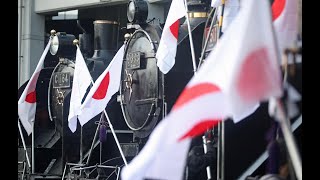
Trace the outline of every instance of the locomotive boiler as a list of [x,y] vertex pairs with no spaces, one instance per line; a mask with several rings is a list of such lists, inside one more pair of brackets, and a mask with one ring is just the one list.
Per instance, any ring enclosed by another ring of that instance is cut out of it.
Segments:
[[[127,28],[129,39],[126,45],[121,77],[120,93],[118,100],[120,103],[124,119],[129,128],[134,132],[134,141],[139,143],[141,148],[158,122],[165,117],[172,107],[179,94],[190,79],[194,74],[189,43],[189,35],[186,20],[180,24],[176,59],[174,67],[165,75],[158,69],[155,57],[161,36],[162,30],[162,26],[157,24],[146,23],[146,16],[148,13],[147,2],[139,0],[137,1],[130,1],[128,5],[128,18],[129,22]],[[207,17],[206,8],[205,4],[197,4],[191,1],[188,5],[189,9],[189,16],[196,59],[200,54],[204,24]],[[135,9],[139,9],[139,12],[130,12]]]

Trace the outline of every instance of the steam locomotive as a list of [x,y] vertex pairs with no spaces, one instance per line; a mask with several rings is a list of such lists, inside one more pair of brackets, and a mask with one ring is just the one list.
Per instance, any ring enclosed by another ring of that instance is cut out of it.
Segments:
[[[109,117],[126,159],[130,161],[142,149],[155,126],[169,113],[174,103],[185,86],[194,74],[191,56],[187,23],[183,17],[180,25],[175,66],[166,74],[162,74],[157,67],[155,57],[161,36],[163,25],[147,22],[148,8],[147,2],[143,0],[130,0],[127,6],[127,14],[128,22],[124,30],[119,30],[119,22],[107,20],[94,20],[94,37],[84,31],[79,21],[77,25],[81,28],[83,33],[79,35],[80,48],[94,82],[106,68],[121,45],[125,42],[125,51],[121,76],[121,82],[119,92],[113,96],[105,109]],[[68,126],[69,103],[72,87],[76,48],[73,44],[75,35],[59,32],[54,35],[51,51],[47,54],[44,66],[39,76],[36,89],[37,93],[37,110],[34,129],[35,171],[27,176],[42,179],[47,177],[72,179],[87,178],[106,179],[110,178],[119,179],[119,172],[124,163],[110,130],[101,127],[107,125],[104,114],[99,114],[82,127],[78,123],[76,132],[72,133]],[[266,105],[262,105],[254,114],[236,125],[230,121],[226,121],[225,128],[226,133],[225,162],[226,179],[235,179],[265,149],[267,143],[264,136],[270,125]],[[196,64],[199,64],[208,26],[208,15],[212,10],[208,0],[196,1],[190,0],[188,4],[188,15],[190,22],[196,60]],[[19,143],[19,159],[25,161],[21,137]],[[32,139],[24,133],[24,138],[28,147],[30,157]],[[213,180],[215,178],[217,165],[213,162],[211,167]],[[202,140],[195,139],[190,149],[195,146],[202,146]],[[27,82],[19,88],[19,97],[24,89]],[[207,176],[204,168],[198,178]],[[215,149],[217,140],[213,139]],[[102,140],[102,136],[106,136],[106,140]],[[123,39],[117,35],[122,34]],[[58,43],[58,47],[53,46]],[[212,133],[216,136],[213,129]]]

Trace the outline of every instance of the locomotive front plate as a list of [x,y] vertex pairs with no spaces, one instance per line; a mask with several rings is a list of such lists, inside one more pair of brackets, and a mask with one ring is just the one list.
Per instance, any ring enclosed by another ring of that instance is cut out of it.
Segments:
[[127,69],[131,69],[131,70],[135,69],[139,69],[140,67],[140,61],[141,53],[139,52],[129,52],[127,56]]
[[68,72],[55,72],[53,78],[53,88],[66,88],[70,87],[70,73]]

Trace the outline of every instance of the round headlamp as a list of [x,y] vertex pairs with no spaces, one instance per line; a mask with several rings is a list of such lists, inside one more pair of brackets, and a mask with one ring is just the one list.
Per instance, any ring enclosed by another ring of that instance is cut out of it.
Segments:
[[128,2],[127,11],[127,18],[130,23],[144,23],[146,20],[148,16],[148,5],[146,1],[144,0],[131,0]]

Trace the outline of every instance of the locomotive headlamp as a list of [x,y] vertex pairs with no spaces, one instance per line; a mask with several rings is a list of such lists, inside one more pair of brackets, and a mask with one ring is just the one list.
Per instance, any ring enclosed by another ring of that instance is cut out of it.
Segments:
[[59,57],[73,59],[71,58],[75,57],[76,52],[76,48],[73,44],[73,40],[75,39],[75,36],[71,34],[67,34],[64,32],[57,32],[56,34],[52,35],[52,40],[50,48],[50,51],[51,55],[55,55]]
[[135,10],[135,5],[133,1],[129,1],[128,5],[127,14],[128,21],[131,22],[134,20]]
[[143,23],[146,21],[148,14],[148,5],[146,1],[144,0],[130,0],[127,7],[127,18],[130,23]]
[[56,35],[52,37],[52,40],[50,48],[50,52],[52,55],[56,55],[56,54],[58,51],[59,46],[59,42],[58,35],[57,37]]

